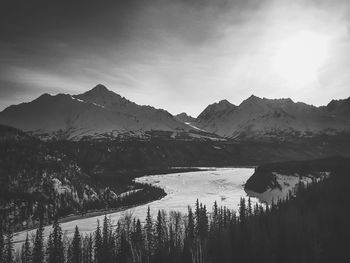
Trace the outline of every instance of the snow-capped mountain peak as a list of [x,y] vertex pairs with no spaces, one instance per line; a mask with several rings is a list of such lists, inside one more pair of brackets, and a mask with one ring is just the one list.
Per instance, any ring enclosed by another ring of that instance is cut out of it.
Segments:
[[108,89],[103,85],[99,84],[92,89],[84,93],[78,95],[74,95],[73,97],[89,103],[91,103],[105,107],[115,107],[113,106],[132,104],[137,105],[116,93]]
[[208,106],[198,117],[196,121],[197,127],[217,134],[226,137],[235,137],[239,136],[248,137],[284,137],[288,135],[299,136],[309,136],[315,134],[334,134],[340,132],[350,132],[350,121],[344,121],[344,113],[347,109],[346,102],[333,102],[334,105],[325,110],[325,107],[317,107],[303,103],[295,103],[290,98],[276,99],[259,98],[253,95],[243,101],[239,106],[227,107],[228,103],[215,103]]
[[164,110],[158,109],[148,106],[142,106],[128,100],[99,84],[92,89],[84,93],[77,95],[62,94],[54,95],[45,94],[30,102],[9,107],[0,113],[0,123],[7,125],[37,134],[44,134],[50,137],[59,135],[71,139],[80,139],[86,136],[92,137],[107,136],[115,136],[126,133],[142,135],[144,132],[157,130],[164,131],[169,131],[188,130],[189,126],[175,119],[171,114]]

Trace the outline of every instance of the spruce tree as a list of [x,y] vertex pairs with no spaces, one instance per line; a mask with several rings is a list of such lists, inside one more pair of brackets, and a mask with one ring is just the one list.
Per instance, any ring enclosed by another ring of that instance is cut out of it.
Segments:
[[40,220],[39,227],[36,232],[36,235],[34,241],[33,253],[31,262],[34,263],[43,263],[44,259],[43,242],[43,233],[44,229],[43,227],[42,220]]
[[135,242],[137,245],[141,245],[142,241],[143,241],[142,236],[142,230],[141,223],[139,219],[137,219],[135,233]]
[[111,256],[110,237],[110,225],[107,216],[105,215],[104,217],[102,231],[102,249],[102,260],[105,262],[109,262],[110,258],[111,260]]
[[252,210],[252,206],[250,197],[248,197],[248,215],[251,216],[253,214]]
[[162,217],[160,209],[158,212],[157,219],[155,227],[156,231],[156,234],[157,248],[161,248],[163,245],[163,240],[165,235],[163,230],[163,226],[162,221],[163,223]]
[[192,209],[191,209],[189,205],[188,208],[188,220],[187,233],[187,237],[191,242],[193,241],[195,236],[194,233],[195,229],[194,231],[194,221]]
[[82,261],[81,244],[81,236],[79,232],[78,226],[76,226],[75,229],[74,237],[73,238],[71,247],[72,251],[72,257],[71,262],[74,263],[79,263]]
[[197,198],[196,202],[195,217],[196,222],[195,225],[195,233],[198,237],[200,235],[201,229],[200,230],[201,226],[200,224],[201,218],[199,201]]
[[152,218],[150,214],[150,207],[148,207],[146,219],[145,230],[146,243],[147,255],[147,262],[151,262],[151,258],[153,251],[153,225]]
[[217,203],[215,200],[213,208],[213,218],[212,225],[214,229],[217,229],[219,225],[219,216]]
[[239,213],[240,222],[243,223],[245,223],[245,221],[247,213],[246,205],[245,200],[244,198],[240,198]]
[[50,262],[48,261],[50,261],[50,257],[52,254],[53,246],[52,233],[50,233],[48,239],[47,238],[46,252],[45,250],[46,256],[46,261]]
[[102,239],[100,225],[99,220],[97,220],[97,227],[95,232],[94,253],[94,257],[97,263],[101,263],[103,262],[102,245]]

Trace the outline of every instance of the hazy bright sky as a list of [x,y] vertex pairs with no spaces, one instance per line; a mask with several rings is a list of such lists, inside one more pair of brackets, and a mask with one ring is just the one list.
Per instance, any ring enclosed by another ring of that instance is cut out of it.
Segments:
[[334,98],[347,98],[350,94],[350,0],[159,0],[94,1],[90,0],[71,1],[25,0],[0,0],[0,110],[10,105],[34,99],[43,93],[64,93],[77,94],[88,90],[100,83],[119,94],[139,104],[146,104],[165,109],[174,114],[184,111],[195,116],[209,104],[222,99],[238,104],[252,94],[262,97],[275,98],[286,97],[316,105],[324,105]]

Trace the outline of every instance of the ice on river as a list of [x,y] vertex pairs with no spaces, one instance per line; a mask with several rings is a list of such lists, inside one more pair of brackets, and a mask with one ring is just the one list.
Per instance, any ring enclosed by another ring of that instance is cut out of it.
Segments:
[[[187,212],[188,204],[193,208],[198,197],[200,202],[206,205],[208,211],[211,211],[214,201],[217,201],[219,206],[225,206],[231,209],[237,209],[241,197],[245,197],[247,195],[244,190],[244,184],[250,176],[254,173],[254,169],[250,168],[214,168],[206,171],[201,171],[178,173],[146,176],[135,179],[138,182],[151,184],[163,188],[167,194],[164,198],[152,202],[119,212],[112,213],[108,215],[115,224],[119,218],[131,213],[142,221],[145,219],[148,206],[150,206],[151,212],[155,220],[158,210]],[[102,221],[104,216],[98,216],[94,217],[84,218],[68,222],[62,223],[61,226],[64,233],[69,236],[73,235],[75,226],[77,225],[82,234],[91,232],[96,229],[97,219]],[[16,247],[25,240],[27,231],[23,231],[15,234],[13,239],[16,243]],[[51,230],[51,225],[45,228],[45,234],[46,238]],[[34,229],[29,235],[35,233]]]

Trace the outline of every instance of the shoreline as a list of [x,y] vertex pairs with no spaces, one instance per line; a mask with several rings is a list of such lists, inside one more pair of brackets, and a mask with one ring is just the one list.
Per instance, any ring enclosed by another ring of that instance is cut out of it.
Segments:
[[[127,210],[133,208],[162,199],[167,196],[166,192],[165,195],[160,198],[154,199],[147,202],[142,202],[127,206],[123,206],[118,208],[113,208],[106,210],[90,211],[83,214],[72,214],[58,219],[59,224],[71,222],[78,220],[105,215],[114,214],[112,213],[122,212]],[[157,173],[152,173],[136,176],[132,181],[133,183],[136,178],[140,178],[145,176],[164,175],[168,174],[181,173],[196,172],[205,171],[211,168],[215,169],[215,167],[203,167],[199,168],[200,167],[172,167],[166,171]],[[38,228],[33,226],[33,228],[29,228],[18,231],[13,233],[14,237],[26,232],[30,232]],[[24,242],[22,241],[13,241],[14,244]],[[48,224],[43,226],[46,227],[50,226],[53,224]],[[222,167],[216,167],[217,169]]]
[[[160,198],[155,199],[147,202],[143,202],[127,206],[123,206],[118,208],[113,208],[106,210],[91,211],[83,214],[74,214],[58,219],[59,224],[67,223],[79,220],[105,215],[126,211],[126,210],[140,206],[160,200],[166,197],[168,195],[166,194]],[[180,170],[177,166],[172,172],[168,171],[167,173],[163,173],[149,174],[135,177],[134,179],[143,177],[147,176],[162,175],[178,173],[198,172],[225,168],[229,169],[230,168],[254,168],[254,166],[228,166],[224,167],[183,167]],[[32,231],[38,228],[36,227],[26,229],[13,233],[13,237],[20,235],[24,233]],[[24,242],[19,240],[14,242],[14,244],[18,244]],[[44,226],[45,228],[50,226],[53,224],[49,224]]]

